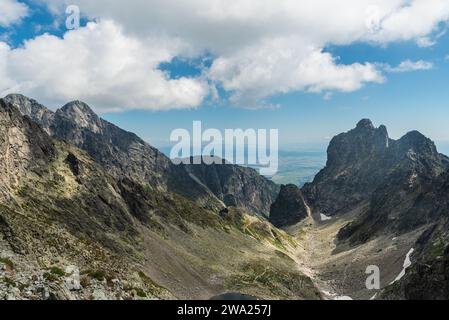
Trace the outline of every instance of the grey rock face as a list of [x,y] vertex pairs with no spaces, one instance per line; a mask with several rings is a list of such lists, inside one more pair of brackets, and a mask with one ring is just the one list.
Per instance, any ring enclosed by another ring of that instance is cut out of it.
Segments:
[[51,134],[50,127],[53,121],[54,117],[54,113],[36,101],[19,94],[10,94],[4,98],[4,101],[18,108],[21,113],[30,117],[33,121],[39,125],[49,134]]
[[355,129],[339,135],[332,139],[328,149],[328,159],[326,167],[318,174],[313,182],[304,186],[303,191],[314,211],[318,211],[330,216],[347,211],[365,201],[369,201],[375,191],[392,180],[393,176],[404,175],[434,176],[440,174],[449,164],[447,157],[438,153],[433,142],[417,132],[410,132],[402,138],[396,141],[388,137],[387,129],[383,125],[376,129],[369,120],[361,120]]
[[307,217],[311,214],[310,210],[303,197],[301,190],[295,185],[282,185],[281,189],[278,197],[271,207],[269,220],[274,226],[279,227],[283,227],[295,224],[296,223]]
[[29,116],[53,136],[66,141],[75,146],[86,151],[93,158],[116,177],[128,177],[142,184],[161,191],[166,190],[175,192],[194,200],[198,200],[207,207],[221,207],[220,202],[203,186],[197,183],[180,167],[173,165],[169,158],[145,142],[134,134],[121,129],[97,116],[86,103],[74,101],[67,104],[53,113],[35,101],[19,95],[10,95],[7,99],[15,104],[24,115]]
[[[433,142],[417,132],[411,132],[393,144],[393,155],[397,160],[384,178],[380,182],[372,194],[368,211],[351,224],[342,229],[337,236],[341,240],[348,240],[354,243],[364,242],[381,232],[404,233],[429,223],[432,219],[433,209],[422,202],[423,194],[432,194],[432,190],[439,184],[440,175],[448,169],[448,162],[446,157],[438,153]],[[440,202],[440,198],[435,200]]]
[[78,267],[76,266],[67,266],[65,270],[66,276],[64,281],[66,286],[68,290],[72,291],[76,291],[81,290],[80,277],[80,272]]
[[121,129],[97,116],[86,103],[78,101],[70,102],[60,109],[53,113],[35,101],[20,95],[8,95],[7,100],[19,108],[23,114],[29,116],[45,130],[53,136],[66,141],[85,151],[112,174],[120,178],[127,177],[152,189],[171,191],[195,201],[205,207],[212,208],[223,208],[223,202],[229,205],[237,205],[256,213],[268,215],[270,206],[277,196],[279,187],[259,175],[254,170],[235,166],[214,166],[198,165],[192,166],[191,170],[185,166],[173,164],[169,158],[134,134]]
[[402,298],[414,300],[428,299],[445,300],[449,297],[449,281],[448,281],[449,269],[449,170],[441,175],[412,201],[409,208],[400,215],[400,227],[405,228],[416,227],[416,225],[426,225],[428,226],[417,241],[415,245],[415,253],[412,260],[412,266],[408,269],[406,274],[400,282],[387,287],[382,293],[381,298],[388,299],[393,299]]
[[165,187],[165,183],[163,175],[170,166],[169,160],[158,151],[150,146],[135,135],[125,131],[101,119],[85,104],[77,100],[66,105],[62,108],[56,111],[53,122],[51,125],[51,130],[55,136],[68,142],[86,151],[98,162],[106,167],[112,173],[116,176],[128,176],[141,183],[148,184],[155,187],[160,186]]
[[259,174],[256,170],[228,164],[212,164],[210,165],[203,164],[199,165],[185,165],[186,171],[194,176],[227,206],[241,207],[258,214],[268,216],[270,211],[270,206],[275,200],[279,192],[279,186]]
[[50,137],[46,134],[33,122],[29,119],[23,117],[15,107],[0,99],[0,184],[5,188],[0,191],[5,198],[8,189],[16,186],[21,175],[28,170],[34,171],[38,174],[43,171],[56,155],[56,150]]

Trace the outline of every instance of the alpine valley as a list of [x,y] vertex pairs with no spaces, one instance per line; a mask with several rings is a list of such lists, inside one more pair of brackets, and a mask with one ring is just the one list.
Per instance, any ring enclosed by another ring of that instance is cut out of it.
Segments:
[[[360,121],[354,129],[333,138],[329,145],[327,163],[311,182],[301,188],[295,185],[278,185],[249,168],[228,164],[174,165],[169,158],[134,134],[123,130],[97,116],[86,103],[78,101],[70,102],[55,112],[25,96],[14,94],[0,99],[0,299],[83,299],[213,299],[232,296],[246,299],[448,299],[449,292],[449,158],[439,153],[433,142],[418,132],[411,132],[397,140],[390,139],[385,126],[376,127],[367,119]],[[368,266],[377,266],[380,273],[380,287],[373,289],[366,286]]]

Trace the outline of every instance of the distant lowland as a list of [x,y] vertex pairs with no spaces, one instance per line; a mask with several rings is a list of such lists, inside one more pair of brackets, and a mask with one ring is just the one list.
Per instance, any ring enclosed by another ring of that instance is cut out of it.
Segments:
[[323,169],[326,163],[327,155],[325,151],[320,152],[318,151],[279,151],[279,169],[277,174],[270,179],[278,184],[294,184],[301,187],[305,184],[313,181],[316,174],[322,169]]
[[[307,183],[312,182],[316,174],[322,169],[323,169],[326,163],[327,155],[324,147],[322,151],[301,151],[279,150],[279,165],[277,174],[268,178],[277,184],[294,184],[300,187]],[[170,153],[171,147],[161,147],[159,148],[167,157]]]

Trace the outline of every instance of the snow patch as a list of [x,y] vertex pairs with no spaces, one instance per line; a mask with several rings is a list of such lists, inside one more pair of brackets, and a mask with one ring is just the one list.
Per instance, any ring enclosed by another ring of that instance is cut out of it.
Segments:
[[322,290],[323,293],[332,300],[354,300],[351,297],[347,296],[339,296],[328,291]]
[[395,280],[390,283],[391,284],[392,284],[400,280],[404,277],[406,273],[406,269],[410,267],[412,263],[410,258],[414,251],[414,248],[412,248],[407,254],[404,262],[402,271],[400,273],[396,278]]
[[321,222],[322,221],[327,221],[332,219],[333,218],[325,215],[326,214],[320,213]]
[[337,296],[336,298],[335,296],[333,300],[353,300],[351,297],[347,296]]

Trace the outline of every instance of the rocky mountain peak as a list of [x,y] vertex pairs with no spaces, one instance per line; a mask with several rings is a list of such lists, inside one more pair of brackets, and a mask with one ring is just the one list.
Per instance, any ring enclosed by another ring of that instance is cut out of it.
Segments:
[[71,113],[78,114],[80,113],[92,116],[97,116],[93,110],[89,107],[89,105],[84,102],[77,100],[68,103],[64,105],[61,109],[62,112],[70,114]]
[[15,106],[0,98],[0,199],[7,197],[8,191],[18,185],[19,178],[28,168],[37,173],[45,170],[47,165],[54,157],[56,152],[52,140],[38,125],[31,121],[28,117],[24,117]]
[[358,129],[375,129],[375,128],[371,120],[369,119],[361,119],[363,120],[359,121],[356,127]]
[[418,131],[411,131],[398,140],[398,145],[403,149],[407,149],[412,150],[416,153],[421,154],[434,155],[438,153],[435,145],[433,141],[426,137]]
[[303,191],[309,203],[313,206],[315,211],[332,215],[342,211],[346,211],[359,204],[370,199],[373,193],[389,176],[394,169],[397,178],[408,177],[410,172],[416,172],[419,167],[420,177],[432,177],[448,167],[448,158],[438,153],[433,142],[417,131],[410,132],[399,140],[389,139],[386,126],[375,127],[370,120],[364,119],[357,124],[356,128],[333,138],[328,149],[328,161],[326,167],[317,175],[312,183],[304,186]]
[[20,113],[29,117],[36,123],[40,126],[49,134],[51,134],[51,123],[53,122],[54,114],[51,110],[40,104],[37,101],[20,94],[8,94],[4,99],[5,102],[10,104],[17,108],[20,112]]
[[81,101],[76,100],[68,103],[58,110],[56,114],[63,115],[69,118],[81,128],[87,128],[95,133],[101,132],[102,122],[96,113],[85,103]]
[[[274,201],[279,191],[279,186],[260,175],[254,170],[232,165],[222,165],[210,166],[206,165],[184,166],[176,166],[162,153],[145,142],[134,134],[126,131],[102,119],[85,103],[81,101],[74,101],[65,105],[54,113],[49,112],[52,120],[45,124],[42,118],[33,119],[43,127],[47,129],[51,136],[64,140],[88,153],[93,159],[104,167],[115,177],[126,177],[155,189],[174,192],[195,201],[208,208],[222,208],[224,204],[237,205],[255,213],[259,213],[267,216],[271,205]],[[30,99],[24,97],[17,100],[19,106]],[[24,106],[22,113],[30,115]]]
[[390,139],[386,127],[382,125],[378,128],[375,128],[371,121],[367,119],[363,119],[357,124],[356,128],[336,136],[332,139],[328,148],[328,165],[333,166],[345,166],[351,163],[360,163],[377,155],[384,153],[386,149],[390,147]]
[[8,94],[5,98],[4,96],[4,101],[11,104],[16,106],[19,107],[24,110],[27,109],[31,109],[32,104],[39,104],[34,100],[29,98],[21,94]]

